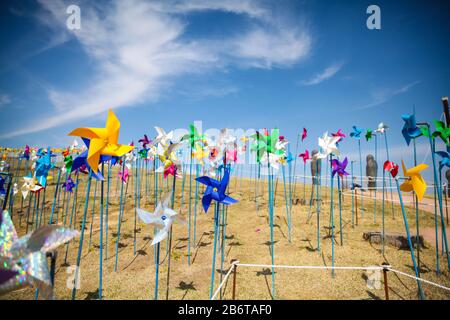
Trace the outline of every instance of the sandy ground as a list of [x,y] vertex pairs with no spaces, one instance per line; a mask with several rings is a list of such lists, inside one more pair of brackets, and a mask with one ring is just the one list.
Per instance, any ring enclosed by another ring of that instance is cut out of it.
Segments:
[[[154,228],[137,221],[136,246],[134,246],[134,184],[132,178],[129,183],[119,242],[118,269],[114,270],[116,254],[120,187],[116,189],[114,177],[111,187],[108,222],[109,228],[103,264],[103,299],[153,299],[155,284],[155,248],[150,246]],[[196,200],[192,197],[191,222],[190,265],[188,259],[189,238],[187,225],[174,224],[169,287],[167,284],[167,241],[161,242],[161,259],[159,281],[159,299],[165,299],[167,287],[170,299],[209,299],[213,246],[213,205],[206,215],[198,201],[196,215],[194,208]],[[258,187],[259,195],[255,203],[255,180],[236,180],[232,178],[229,188],[230,195],[240,201],[226,210],[227,219],[223,266],[218,251],[215,275],[215,288],[220,281],[221,274],[227,272],[232,259],[238,259],[241,263],[260,264],[270,264],[270,231],[268,215],[267,185],[261,182]],[[278,182],[274,218],[274,252],[276,265],[330,266],[332,262],[331,252],[329,190],[322,187],[323,202],[318,216],[316,206],[298,204],[292,207],[291,242],[289,236],[282,179]],[[352,196],[348,194],[343,196],[342,215],[342,242],[341,246],[338,200],[334,204],[335,235],[335,266],[370,266],[388,263],[397,269],[410,274],[414,273],[409,250],[401,250],[387,245],[383,254],[379,245],[373,245],[361,238],[364,231],[381,231],[381,201],[377,200],[376,211],[374,200],[365,199],[363,211],[358,199],[358,226],[352,206]],[[333,278],[331,271],[320,270],[275,269],[276,299],[384,299],[383,278],[381,273],[374,274],[361,270],[337,270]],[[97,299],[99,271],[99,190],[93,216],[92,211],[94,186],[93,182],[89,203],[81,263],[81,282],[75,299]],[[260,267],[239,267],[237,272],[236,299],[271,299],[271,271]],[[59,248],[55,282],[55,292],[58,299],[70,299],[72,291],[69,287],[71,276],[71,267],[75,265],[79,239],[75,239],[69,246]],[[450,277],[445,256],[440,256],[439,262],[442,273],[437,276],[435,250],[427,238],[426,247],[420,251],[422,278],[450,287]],[[414,280],[389,272],[388,285],[391,299],[417,299],[417,285]],[[385,232],[405,232],[400,206],[395,205],[393,211],[390,206],[385,208]],[[154,175],[149,173],[147,187],[144,178],[141,187],[141,207],[149,211],[153,210]],[[189,177],[186,182],[183,203],[181,207],[181,181],[177,182],[175,209],[189,221],[188,199]],[[450,299],[450,292],[424,283],[423,287],[427,299]],[[22,214],[18,213],[20,201],[17,196],[13,218],[20,235],[25,234],[26,202]],[[83,217],[85,176],[78,194],[75,226],[79,228]],[[422,230],[434,230],[434,216],[420,209],[420,223]],[[0,298],[5,299],[34,299],[34,289],[23,289]],[[415,234],[415,209],[409,207],[407,212],[411,233]],[[232,276],[224,286],[222,299],[231,299]],[[45,222],[49,218],[52,196],[47,196]],[[64,208],[57,208],[59,224],[64,221]],[[163,182],[161,176],[158,186],[168,190],[172,182]],[[296,188],[296,197],[303,198],[303,188],[300,183]],[[376,281],[375,288],[369,286],[367,280],[376,278],[382,281]],[[317,234],[317,220],[320,216],[320,238]],[[194,233],[194,217],[196,217],[195,246],[193,241]],[[48,186],[47,194],[53,195],[53,186]],[[307,185],[306,194],[308,198],[310,190]],[[90,240],[90,226],[92,222],[92,236]],[[64,259],[68,247],[67,261]]]

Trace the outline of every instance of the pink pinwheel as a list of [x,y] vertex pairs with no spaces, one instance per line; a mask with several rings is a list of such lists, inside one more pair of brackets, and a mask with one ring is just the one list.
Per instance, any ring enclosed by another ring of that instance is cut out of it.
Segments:
[[301,136],[302,140],[303,141],[307,136],[307,129],[305,128],[303,128],[302,137]]
[[305,165],[307,161],[311,159],[309,153],[309,151],[307,150],[304,151],[306,152],[299,154],[299,157],[303,158],[303,161]]
[[119,177],[122,181],[122,182],[126,184],[129,176],[129,171],[127,166],[125,166],[124,170],[119,172],[118,177],[119,175]]
[[225,163],[229,163],[230,161],[237,162],[237,150],[235,149],[227,149],[226,152]]
[[168,175],[177,176],[175,177],[182,178],[182,176],[178,173],[177,166],[173,163],[170,164],[170,165],[164,168],[164,178],[166,179]]
[[348,164],[348,161],[347,156],[341,163],[339,160],[335,159],[332,160],[332,176],[334,177],[336,173],[341,177],[349,175],[345,170]]
[[343,133],[342,134],[342,129],[339,129],[337,132],[332,134],[332,137],[339,137],[339,141],[338,139],[337,143],[341,141],[343,141],[341,140],[347,136]]

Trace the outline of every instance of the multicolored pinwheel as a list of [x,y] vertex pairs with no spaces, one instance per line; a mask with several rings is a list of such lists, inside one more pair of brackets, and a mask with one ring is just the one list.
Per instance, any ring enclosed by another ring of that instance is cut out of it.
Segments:
[[110,108],[105,128],[78,128],[69,133],[69,136],[79,136],[83,138],[90,139],[90,144],[88,148],[87,162],[94,173],[98,173],[98,165],[102,155],[113,156],[117,156],[119,157],[129,152],[134,149],[134,147],[125,145],[118,144],[119,131],[120,127],[120,123],[113,111]]

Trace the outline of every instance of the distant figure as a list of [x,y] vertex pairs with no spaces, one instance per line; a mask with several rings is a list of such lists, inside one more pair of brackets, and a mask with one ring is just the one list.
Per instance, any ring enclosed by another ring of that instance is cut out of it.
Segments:
[[368,189],[373,189],[377,187],[376,183],[378,168],[377,162],[375,160],[373,155],[369,154],[366,158],[366,163],[367,161],[366,168],[366,175],[368,179]]
[[312,181],[313,185],[318,185],[319,181],[319,177],[321,173],[321,159],[317,159],[318,150],[313,150],[311,154],[312,159],[310,163],[311,163],[311,171]]

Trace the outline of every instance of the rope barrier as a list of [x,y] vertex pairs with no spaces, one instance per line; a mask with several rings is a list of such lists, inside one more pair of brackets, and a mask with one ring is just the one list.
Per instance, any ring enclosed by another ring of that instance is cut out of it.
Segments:
[[450,288],[444,286],[427,280],[411,275],[408,274],[392,268],[391,267],[387,267],[388,270],[402,275],[408,277],[428,284],[433,285],[440,288],[445,290],[450,291]]

